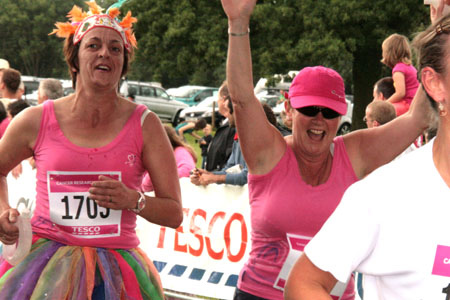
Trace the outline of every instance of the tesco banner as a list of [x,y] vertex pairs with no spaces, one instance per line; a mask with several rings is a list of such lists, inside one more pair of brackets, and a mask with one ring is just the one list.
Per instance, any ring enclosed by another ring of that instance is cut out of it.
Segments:
[[179,292],[223,299],[232,299],[240,270],[247,259],[250,248],[250,213],[247,187],[211,184],[206,187],[196,186],[191,183],[188,178],[181,178],[180,182],[182,194],[184,217],[182,225],[175,230],[155,225],[139,218],[137,226],[137,232],[141,242],[140,246],[154,262],[160,274],[164,288]]

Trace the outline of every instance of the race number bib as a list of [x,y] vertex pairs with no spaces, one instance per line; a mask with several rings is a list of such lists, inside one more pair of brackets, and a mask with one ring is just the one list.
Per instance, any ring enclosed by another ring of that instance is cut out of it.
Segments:
[[[292,234],[287,233],[287,238],[289,245],[289,252],[285,262],[276,280],[275,281],[274,288],[284,291],[284,288],[290,271],[295,263],[302,254],[305,247],[312,238],[310,237]],[[339,300],[344,293],[348,283],[343,283],[338,281],[333,289],[330,294],[333,300]]]
[[421,299],[450,299],[450,246],[444,245],[437,245],[432,269],[431,273],[424,282],[424,291],[422,292]]
[[97,181],[100,175],[104,175],[120,181],[121,177],[120,172],[67,172],[49,171],[47,175],[50,216],[51,221],[57,225],[59,229],[79,238],[101,238],[119,236],[122,212],[121,210],[114,210],[100,206],[93,200],[89,198],[89,189],[93,181]]

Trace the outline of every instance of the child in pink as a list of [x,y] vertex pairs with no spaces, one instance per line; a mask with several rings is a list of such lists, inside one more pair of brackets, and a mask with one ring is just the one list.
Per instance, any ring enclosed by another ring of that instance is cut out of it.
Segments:
[[380,61],[392,69],[392,77],[394,81],[395,93],[385,101],[391,102],[395,106],[397,117],[408,111],[410,105],[419,85],[417,78],[417,71],[411,62],[411,49],[408,40],[405,36],[397,34],[392,34],[382,43],[382,51],[383,59]]

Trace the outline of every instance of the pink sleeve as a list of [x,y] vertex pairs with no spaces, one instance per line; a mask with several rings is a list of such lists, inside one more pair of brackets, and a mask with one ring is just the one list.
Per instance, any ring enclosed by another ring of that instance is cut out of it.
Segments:
[[396,72],[400,72],[404,74],[407,72],[407,68],[408,66],[403,63],[397,63],[392,70],[392,75]]
[[142,191],[147,192],[153,191],[153,187],[150,176],[149,176],[148,172],[147,172],[144,177],[142,183],[141,187]]
[[9,118],[5,118],[0,124],[0,138],[3,137],[4,134],[10,122]]
[[179,178],[185,177],[189,177],[190,175],[190,171],[195,168],[195,163],[193,158],[189,151],[183,147],[177,147],[174,152],[177,165],[178,172]]

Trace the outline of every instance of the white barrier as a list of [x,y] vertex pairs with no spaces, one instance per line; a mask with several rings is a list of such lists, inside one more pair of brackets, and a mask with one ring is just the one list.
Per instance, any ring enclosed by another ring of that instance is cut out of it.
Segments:
[[140,247],[151,257],[160,273],[164,288],[180,292],[224,299],[232,299],[240,270],[247,259],[250,248],[250,214],[247,187],[214,184],[206,187],[199,187],[191,184],[188,178],[182,178],[180,182],[182,194],[184,217],[182,225],[176,230],[154,225],[140,218],[137,227],[138,235],[141,241]]

